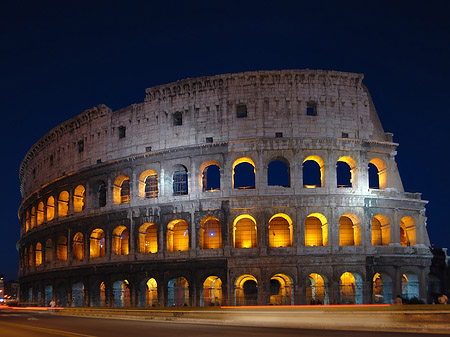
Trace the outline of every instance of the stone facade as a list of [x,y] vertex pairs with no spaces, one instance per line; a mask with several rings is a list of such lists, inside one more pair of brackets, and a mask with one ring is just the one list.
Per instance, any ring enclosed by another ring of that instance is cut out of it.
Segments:
[[330,303],[391,303],[396,295],[426,300],[431,256],[426,228],[425,204],[420,194],[404,192],[395,159],[397,145],[389,133],[385,133],[361,74],[307,70],[249,72],[188,79],[147,89],[144,102],[114,112],[105,105],[94,107],[52,129],[29,150],[20,167],[22,203],[19,209],[21,224],[19,280],[21,284],[22,300],[44,304],[54,297],[63,305],[82,306],[132,306],[288,304]]

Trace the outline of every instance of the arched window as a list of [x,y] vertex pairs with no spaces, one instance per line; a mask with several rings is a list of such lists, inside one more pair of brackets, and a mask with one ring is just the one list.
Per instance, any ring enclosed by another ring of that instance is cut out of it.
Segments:
[[172,279],[168,282],[168,307],[178,306],[182,306],[189,305],[189,284],[185,277],[180,277]]
[[98,207],[102,207],[106,206],[107,194],[106,184],[102,181],[99,181],[98,184],[97,196],[98,202]]
[[131,297],[130,288],[128,280],[118,280],[120,281],[115,281],[113,284],[113,299],[114,307],[129,307],[130,305],[130,301]]
[[325,179],[325,175],[324,162],[322,158],[314,155],[315,156],[308,156],[303,162],[302,170],[303,176],[303,186],[306,188],[318,188],[324,186]]
[[276,274],[271,278],[270,283],[270,305],[292,305],[293,303],[292,280],[289,276],[282,274]]
[[315,273],[311,273],[306,279],[306,303],[309,304],[325,304],[325,305],[329,304],[328,283],[326,277],[320,274]]
[[370,160],[368,167],[369,184],[369,188],[374,189],[385,189],[387,186],[387,171],[386,166],[383,160],[377,158],[373,158],[375,159]]
[[419,298],[420,298],[419,291],[419,281],[417,275],[409,272],[402,275],[402,297],[406,299]]
[[158,251],[157,232],[157,226],[153,223],[145,223],[140,226],[139,231],[139,253],[155,253]]
[[39,241],[36,245],[35,254],[35,264],[36,266],[40,266],[42,263],[42,246],[40,242]]
[[69,213],[69,194],[67,191],[63,191],[59,194],[58,203],[58,216],[61,217],[67,216]]
[[372,227],[371,231],[372,235],[372,245],[375,246],[381,246],[379,245],[387,246],[391,243],[390,232],[390,225],[389,220],[386,216],[378,214],[372,218]]
[[244,157],[236,160],[233,164],[232,171],[233,169],[233,189],[255,189],[255,165],[251,158]]
[[353,158],[344,156],[339,158],[336,167],[337,187],[342,188],[347,188],[356,187],[356,178],[357,166],[356,162]]
[[174,169],[173,176],[173,195],[176,196],[183,195],[187,195],[188,193],[188,180],[187,169],[185,166],[181,165],[177,165]]
[[103,257],[105,256],[105,234],[103,230],[99,228],[95,228],[91,233],[90,238],[90,258],[94,258]]
[[55,211],[55,201],[53,196],[50,196],[47,200],[46,210],[47,212],[47,221],[50,221],[54,219]]
[[85,188],[83,185],[79,185],[75,188],[73,197],[74,207],[74,212],[80,212],[84,210],[85,208]]
[[177,219],[170,222],[167,227],[167,251],[187,251],[189,248],[189,235],[188,224],[183,219]]
[[293,228],[292,221],[288,215],[280,213],[273,216],[269,221],[269,247],[292,247]]
[[327,246],[328,242],[328,230],[327,219],[322,214],[318,213],[313,213],[308,216],[305,221],[305,246]]
[[31,208],[30,217],[30,227],[33,228],[35,227],[36,223],[36,210],[34,206]]
[[200,301],[200,306],[206,306],[204,307],[213,306],[218,306],[222,305],[222,283],[221,279],[217,276],[210,276],[205,279],[203,286]]
[[355,273],[346,272],[341,275],[339,282],[340,298],[340,304],[362,304],[363,299],[362,290],[362,279],[360,275]]
[[409,216],[406,216],[401,219],[400,226],[400,242],[402,246],[412,246],[417,244],[416,229],[416,224],[413,218]]
[[121,225],[116,227],[113,231],[112,236],[112,252],[116,255],[128,255],[129,253],[129,233],[127,227]]
[[26,212],[26,221],[25,219],[26,227],[26,231],[30,230],[31,229],[30,222],[30,213],[28,209]]
[[384,303],[388,304],[392,303],[392,281],[391,277],[386,274],[382,273],[376,273],[373,278],[372,293],[372,299],[373,303],[378,304]]
[[284,158],[277,158],[269,163],[268,168],[268,186],[275,186],[290,187],[290,171],[289,162]]
[[235,286],[235,298],[234,298],[236,306],[249,305],[258,305],[257,297],[258,293],[257,282],[256,278],[253,275],[245,274],[239,277],[236,281]]
[[153,278],[149,278],[145,285],[146,290],[145,294],[146,304],[147,307],[154,307],[158,306],[157,281]]
[[120,175],[115,179],[113,189],[113,199],[115,204],[120,204],[129,203],[130,201],[130,180],[128,176],[124,175]]
[[361,235],[360,222],[357,216],[353,214],[344,214],[339,220],[339,246],[356,246],[360,245],[361,241]]
[[222,240],[221,223],[217,218],[213,217],[207,217],[202,219],[200,223],[199,238],[199,245],[201,249],[215,249],[222,248]]
[[41,202],[39,202],[37,210],[37,225],[41,225],[44,221],[44,204],[41,200]]
[[63,236],[59,236],[57,240],[57,259],[60,261],[67,261],[67,237]]
[[34,266],[34,258],[33,245],[31,245],[29,246],[28,257],[28,266]]
[[73,257],[77,260],[82,261],[84,257],[84,237],[82,233],[80,232],[79,232],[75,234],[73,238],[73,247],[72,251]]
[[48,264],[52,262],[53,260],[53,243],[51,239],[48,239],[45,244],[45,255],[44,253],[45,259],[45,263]]
[[208,161],[203,163],[200,167],[200,182],[203,192],[207,192],[216,191],[220,190],[220,167],[217,162],[213,161]]
[[158,177],[156,172],[152,170],[146,170],[140,175],[139,180],[139,197],[142,199],[148,199],[157,198],[158,196]]
[[248,215],[240,215],[234,220],[233,227],[233,240],[234,248],[252,248],[257,247],[257,237],[256,220],[252,216]]

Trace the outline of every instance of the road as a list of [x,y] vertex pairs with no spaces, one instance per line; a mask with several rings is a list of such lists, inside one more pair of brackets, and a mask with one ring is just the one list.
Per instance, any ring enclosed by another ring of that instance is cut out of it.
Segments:
[[[212,336],[216,337],[227,336],[239,337],[243,336],[256,337],[276,336],[282,337],[295,336],[309,337],[315,336],[344,337],[415,337],[424,336],[424,333],[404,333],[322,330],[285,329],[254,327],[229,326],[201,324],[192,324],[168,322],[155,322],[131,320],[96,318],[83,318],[54,315],[45,311],[27,311],[3,309],[0,313],[0,337],[36,337],[47,336],[86,337],[126,337],[130,336],[137,337],[141,336],[164,337],[194,337]],[[450,336],[446,335],[430,334],[429,336]]]

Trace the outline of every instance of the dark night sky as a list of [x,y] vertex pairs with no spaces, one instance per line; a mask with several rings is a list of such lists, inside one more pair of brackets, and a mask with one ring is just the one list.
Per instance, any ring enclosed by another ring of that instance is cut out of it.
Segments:
[[15,279],[17,274],[17,254],[15,246],[20,234],[17,210],[21,202],[18,174],[19,165],[29,148],[53,127],[91,107],[103,103],[115,110],[144,100],[145,88],[190,77],[252,70],[304,68],[336,70],[363,73],[385,131],[394,133],[394,141],[400,143],[396,159],[406,192],[423,192],[423,199],[431,201],[427,207],[428,229],[431,241],[437,247],[450,247],[450,225],[447,221],[446,210],[450,203],[446,188],[450,187],[450,175],[447,171],[450,137],[449,71],[450,51],[450,1],[217,1],[49,1],[30,1],[12,0],[0,3],[0,104],[2,123],[1,141],[3,145],[1,209],[1,230],[3,241],[0,247],[0,272],[8,279]]

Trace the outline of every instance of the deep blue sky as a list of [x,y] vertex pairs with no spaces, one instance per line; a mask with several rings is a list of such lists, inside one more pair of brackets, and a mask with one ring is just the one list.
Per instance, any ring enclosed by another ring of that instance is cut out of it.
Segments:
[[3,155],[2,166],[1,220],[0,271],[9,279],[15,279],[17,272],[17,253],[14,247],[20,235],[17,211],[20,201],[18,171],[20,163],[30,147],[53,127],[90,107],[103,103],[115,110],[143,100],[145,88],[190,77],[251,70],[301,68],[338,70],[363,73],[385,130],[394,134],[394,140],[400,144],[396,158],[406,192],[423,192],[423,199],[431,201],[427,207],[428,229],[431,241],[437,247],[450,247],[450,228],[446,212],[450,202],[446,189],[450,187],[450,175],[447,168],[450,140],[449,68],[450,56],[450,1],[202,1],[59,1],[28,1],[13,0],[0,3],[0,103],[2,126],[1,138]]

